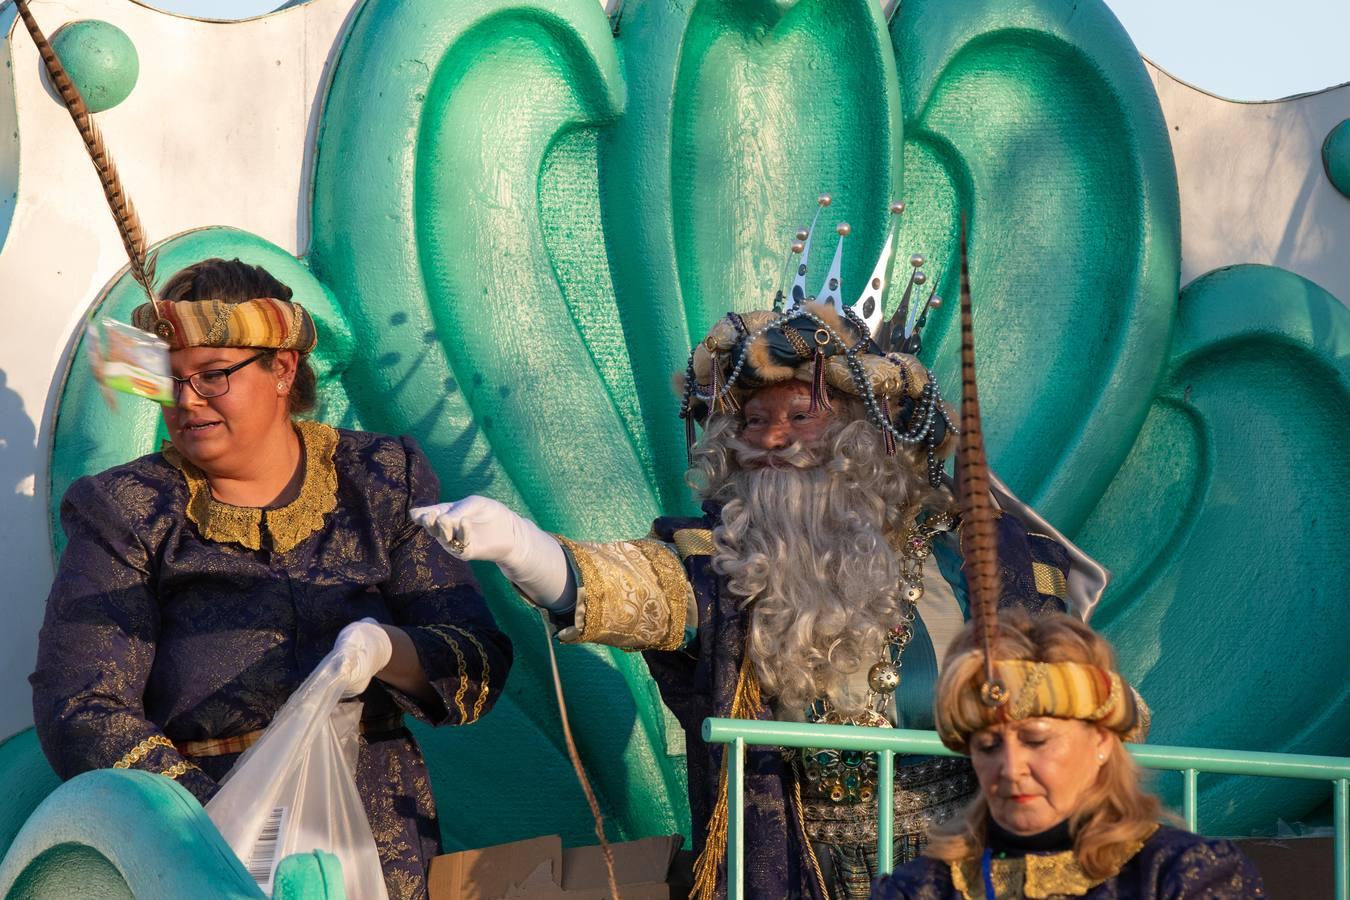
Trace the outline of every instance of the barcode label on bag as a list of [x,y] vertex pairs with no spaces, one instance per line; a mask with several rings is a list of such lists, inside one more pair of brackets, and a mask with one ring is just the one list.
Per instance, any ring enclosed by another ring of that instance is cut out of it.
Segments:
[[267,817],[251,852],[246,868],[250,876],[264,893],[270,895],[273,876],[276,867],[281,834],[283,833],[288,811],[288,807],[275,807]]

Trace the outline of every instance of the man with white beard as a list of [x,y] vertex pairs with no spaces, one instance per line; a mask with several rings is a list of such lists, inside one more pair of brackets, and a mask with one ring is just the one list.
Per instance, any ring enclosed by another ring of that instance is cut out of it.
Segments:
[[[549,535],[496,501],[476,496],[413,513],[456,556],[494,561],[527,599],[552,613],[562,642],[598,642],[643,653],[664,700],[686,730],[697,897],[725,896],[726,786],[722,747],[701,741],[701,722],[713,716],[929,729],[940,655],[967,619],[953,495],[943,485],[942,459],[954,446],[956,432],[936,385],[913,353],[912,330],[857,315],[879,308],[879,291],[849,310],[837,302],[837,260],[825,303],[808,302],[798,286],[788,312],[729,313],[694,350],[685,374],[684,416],[704,422],[704,436],[692,445],[688,481],[704,506],[702,517],[661,517],[645,539],[592,544]],[[761,899],[866,897],[876,871],[876,758],[859,752],[748,749],[745,772],[746,896]],[[1004,604],[1040,611],[1084,610],[1083,596],[1099,593],[1105,573],[1006,493],[998,533]],[[960,809],[977,783],[964,759],[897,759],[894,802],[897,862],[912,859],[923,845],[925,826]]]

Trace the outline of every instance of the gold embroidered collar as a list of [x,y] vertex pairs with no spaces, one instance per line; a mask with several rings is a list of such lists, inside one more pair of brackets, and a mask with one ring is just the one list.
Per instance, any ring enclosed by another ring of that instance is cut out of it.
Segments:
[[[991,860],[991,877],[997,900],[1022,897],[1038,900],[1043,898],[1084,896],[1090,890],[1115,876],[1126,863],[1136,855],[1153,832],[1145,838],[1122,847],[1110,874],[1101,878],[1092,878],[1082,869],[1073,850],[1049,854],[1029,854],[1025,856]],[[986,895],[980,857],[948,862],[954,887],[964,900],[985,900]]]
[[300,419],[295,424],[303,448],[305,472],[299,492],[293,501],[281,507],[270,509],[235,506],[213,498],[206,475],[170,445],[162,450],[164,457],[183,473],[189,492],[185,513],[207,540],[223,543],[235,543],[255,551],[262,548],[262,522],[265,515],[274,550],[282,553],[289,552],[310,536],[324,527],[324,516],[337,507],[337,474],[332,458],[338,441],[337,432],[328,425]]

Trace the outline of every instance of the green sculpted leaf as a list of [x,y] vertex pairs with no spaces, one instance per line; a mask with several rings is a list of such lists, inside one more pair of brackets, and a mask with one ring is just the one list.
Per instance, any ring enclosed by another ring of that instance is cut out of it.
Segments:
[[[1101,2],[1066,5],[1058,0],[998,0],[959,7],[934,0],[906,0],[891,26],[905,106],[907,214],[904,248],[924,253],[945,297],[956,297],[954,238],[959,203],[971,212],[971,273],[991,458],[1006,481],[1057,525],[1071,531],[1084,519],[1122,461],[1148,408],[1167,345],[1179,269],[1179,211],[1170,146],[1152,85],[1128,36]],[[932,318],[925,353],[943,385],[955,385],[957,350],[954,303]]]
[[[129,396],[117,396],[117,409],[110,409],[92,376],[82,334],[65,377],[52,445],[52,457],[48,473],[56,554],[64,547],[64,536],[55,517],[64,492],[72,481],[156,450],[166,435],[157,404]],[[319,381],[320,413],[323,420],[347,427],[358,427],[358,421],[348,406],[346,395],[337,381],[352,355],[353,334],[330,292],[311,275],[307,267],[289,253],[254,235],[231,228],[208,228],[176,236],[158,248],[157,272],[161,283],[186,265],[211,257],[236,258],[265,267],[293,290],[294,296],[314,317],[320,343],[312,361]],[[130,322],[133,308],[145,302],[144,292],[125,272],[94,304],[92,316]]]
[[855,230],[846,245],[843,284],[857,296],[874,263],[888,222],[887,203],[899,190],[901,127],[894,63],[878,4],[872,0],[705,0],[696,4],[658,0],[625,4],[620,35],[631,107],[602,142],[605,223],[624,324],[632,345],[643,349],[632,357],[665,507],[687,507],[684,437],[677,417],[679,397],[670,389],[672,374],[682,371],[691,345],[727,310],[767,309],[781,282],[793,232],[809,223],[819,191],[838,197],[821,224],[830,239],[815,243],[813,287],[823,280],[833,249],[832,224],[847,220]]
[[[1309,281],[1274,267],[1240,266],[1210,273],[1185,288],[1165,379],[1129,457],[1077,538],[1118,575],[1093,623],[1109,633],[1129,674],[1154,710],[1153,743],[1341,755],[1350,741],[1350,683],[1345,679],[1344,635],[1350,626],[1344,591],[1350,580],[1350,481],[1350,446],[1350,315],[1342,303]],[[1200,827],[1211,833],[1240,833],[1303,816],[1327,799],[1325,783],[1218,778],[1201,780]]]
[[[441,475],[444,498],[489,493],[548,527],[586,540],[645,534],[659,508],[649,480],[651,454],[639,424],[630,364],[601,240],[596,128],[620,115],[624,95],[608,23],[598,5],[560,2],[519,3],[369,2],[355,23],[331,90],[316,174],[314,268],[335,288],[364,343],[344,381],[364,423],[373,430],[413,434],[423,443]],[[444,822],[448,845],[475,846],[559,830],[570,843],[592,841],[589,813],[565,765],[539,620],[494,573],[481,571],[496,613],[518,646],[511,686],[520,711],[497,710],[486,727],[424,736],[434,773],[457,805],[506,812]],[[683,761],[666,755],[665,716],[638,657],[587,647],[561,654],[581,747],[617,835],[667,833],[685,827]],[[503,765],[527,770],[504,779]]]

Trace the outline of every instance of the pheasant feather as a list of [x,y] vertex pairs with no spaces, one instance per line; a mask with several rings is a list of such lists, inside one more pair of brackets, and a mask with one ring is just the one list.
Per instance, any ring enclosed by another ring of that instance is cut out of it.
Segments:
[[962,396],[960,445],[957,456],[956,473],[962,511],[962,547],[970,600],[971,618],[983,646],[985,658],[985,683],[981,692],[982,698],[992,706],[1003,702],[1004,692],[993,671],[993,646],[1000,590],[995,517],[990,490],[990,480],[982,433],[976,377],[971,296],[968,267],[966,218],[963,213],[960,237],[960,296]]
[[80,93],[30,11],[28,0],[16,0],[17,10],[38,50],[51,82],[59,94],[74,122],[101,182],[104,193],[128,256],[132,277],[140,284],[158,315],[159,309],[154,290],[154,258],[147,253],[144,231],[135,208],[124,189],[115,164],[106,148],[100,131]]

